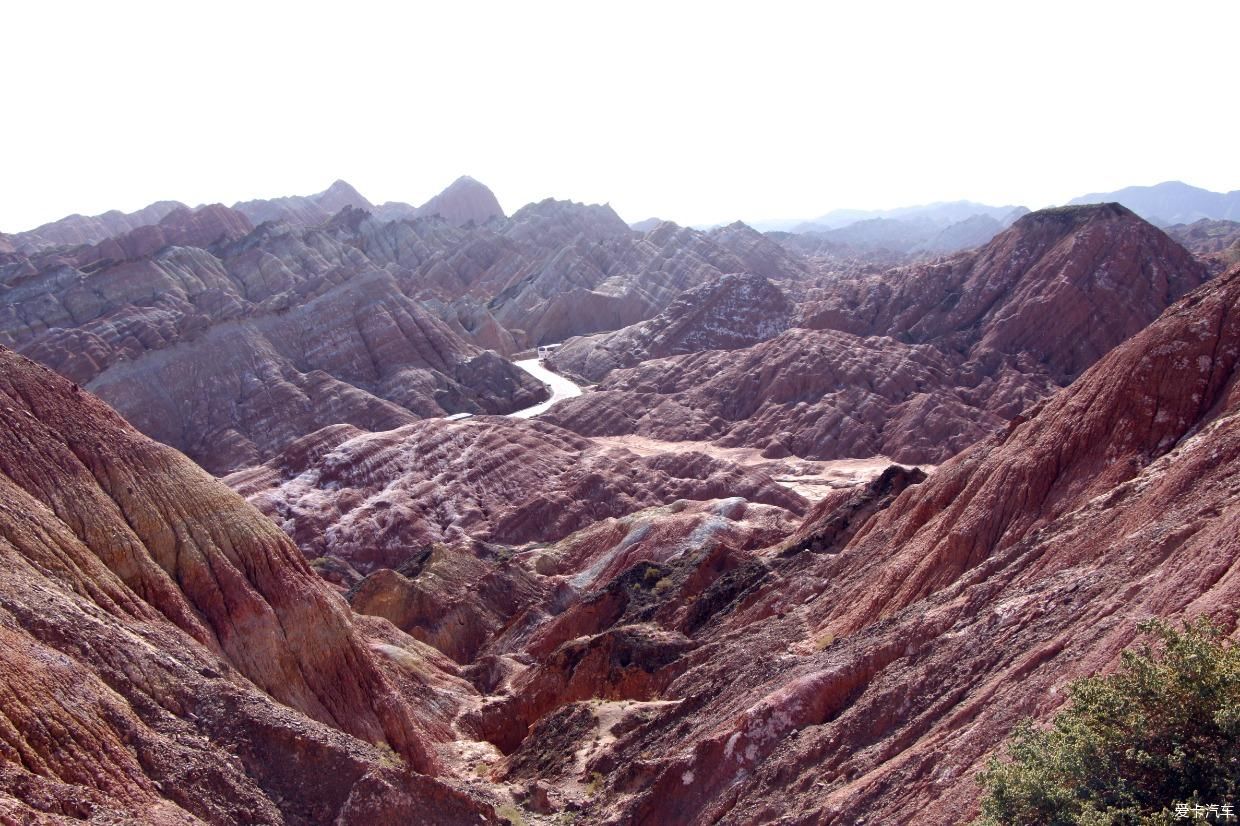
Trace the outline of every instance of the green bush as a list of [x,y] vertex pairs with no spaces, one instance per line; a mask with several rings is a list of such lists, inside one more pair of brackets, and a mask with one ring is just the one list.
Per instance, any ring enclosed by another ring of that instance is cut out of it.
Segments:
[[1139,628],[1155,640],[1123,653],[1121,666],[1114,675],[1080,679],[1071,684],[1068,705],[1056,715],[1047,729],[1036,728],[1029,720],[1019,724],[1008,744],[1006,759],[992,759],[980,778],[985,791],[979,825],[1010,824],[1036,826],[1176,823],[1176,804],[1230,804],[1240,810],[1236,794],[1240,781],[1240,755],[1237,734],[1240,729],[1240,649],[1205,618],[1177,629],[1161,620],[1144,623]]

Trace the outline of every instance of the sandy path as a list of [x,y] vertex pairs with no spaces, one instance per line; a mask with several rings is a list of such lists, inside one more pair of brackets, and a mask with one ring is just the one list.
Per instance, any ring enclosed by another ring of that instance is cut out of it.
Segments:
[[562,399],[580,396],[583,392],[581,387],[570,380],[542,366],[537,358],[514,361],[515,365],[543,383],[550,386],[552,394],[550,399],[537,405],[509,414],[510,416],[518,418],[530,418],[544,413],[553,405]]

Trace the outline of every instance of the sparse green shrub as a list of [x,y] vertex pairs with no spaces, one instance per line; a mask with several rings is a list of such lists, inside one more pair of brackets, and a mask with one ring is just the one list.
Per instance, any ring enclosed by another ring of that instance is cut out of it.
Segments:
[[513,804],[506,804],[499,807],[495,812],[497,816],[508,821],[513,826],[525,826],[526,821],[522,810]]
[[585,790],[588,797],[594,797],[601,789],[605,779],[600,772],[596,771],[591,774],[590,780],[587,784]]
[[1157,648],[1147,643],[1123,653],[1121,667],[1114,675],[1080,679],[1071,684],[1068,706],[1056,715],[1047,730],[1025,721],[1015,729],[1004,760],[992,759],[980,779],[986,791],[979,825],[1057,826],[1061,824],[1159,824],[1176,822],[1176,804],[1235,804],[1240,781],[1240,649],[1205,618],[1177,629],[1161,620],[1141,624],[1140,629],[1156,638]]
[[379,760],[382,765],[389,766],[398,766],[403,765],[404,761],[401,755],[394,750],[386,741],[380,741],[374,744],[374,745],[379,754]]

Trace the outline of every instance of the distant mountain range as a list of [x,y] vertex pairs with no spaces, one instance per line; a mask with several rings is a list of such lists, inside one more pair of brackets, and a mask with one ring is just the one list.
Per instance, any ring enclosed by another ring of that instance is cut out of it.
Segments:
[[[796,233],[811,237],[831,247],[864,253],[882,250],[902,255],[934,255],[950,253],[983,245],[1030,210],[1024,207],[996,208],[973,205],[982,210],[955,220],[956,212],[952,210],[935,210],[905,213],[905,217],[874,217],[856,221],[837,228],[829,228],[824,224],[805,224]],[[996,215],[997,210],[1007,210],[1004,214]]]
[[879,210],[838,209],[793,227],[792,232],[821,232],[845,227],[859,222],[877,219],[897,219],[934,224],[942,228],[968,219],[978,215],[986,215],[1002,222],[1009,218],[1013,212],[1019,210],[1019,215],[1028,212],[1027,208],[1014,205],[993,206],[965,200],[950,202],[938,202],[930,204]]
[[[317,226],[325,223],[346,206],[362,209],[385,221],[409,219],[438,215],[452,225],[481,224],[493,218],[504,218],[505,214],[491,190],[471,177],[463,175],[443,191],[419,207],[397,201],[375,206],[344,180],[337,180],[328,189],[314,195],[276,197],[235,203],[231,209],[242,214],[255,226],[270,221],[282,221],[299,226]],[[114,210],[97,216],[71,215],[28,231],[0,236],[0,253],[21,250],[31,251],[49,247],[93,244],[140,227],[156,224],[175,211],[188,209],[185,204],[175,201],[161,201],[129,214]]]
[[[941,255],[983,245],[1030,210],[1022,206],[992,206],[969,201],[957,201],[882,210],[837,209],[811,221],[796,223],[787,231],[807,238],[807,243],[838,253],[863,255],[882,252],[903,256]],[[794,222],[782,222],[785,228]]]
[[[1150,186],[1132,186],[1110,192],[1092,193],[1073,198],[1067,205],[1113,202],[1121,203],[1147,220],[1160,226],[1191,223],[1203,219],[1240,221],[1240,190],[1223,193],[1192,186],[1180,181],[1168,181]],[[937,224],[941,228],[982,215],[1010,225],[1015,206],[993,206],[965,200],[885,209],[836,209],[809,220],[793,219],[750,221],[749,225],[763,232],[824,233],[879,219],[908,221]]]
[[1161,226],[1192,223],[1201,219],[1240,220],[1240,190],[1220,193],[1192,186],[1179,181],[1170,181],[1151,186],[1134,186],[1107,193],[1093,193],[1078,197],[1068,203],[1072,205],[1103,202],[1119,202],[1152,223]]
[[[943,254],[979,246],[1030,210],[1022,206],[994,206],[963,200],[880,210],[837,209],[807,221],[788,220],[753,222],[752,226],[766,232],[788,232],[813,238],[813,243],[837,250],[865,254],[881,251],[903,256]],[[1170,181],[1151,186],[1133,186],[1111,192],[1087,194],[1073,199],[1067,205],[1118,202],[1153,224],[1163,227],[1209,220],[1240,221],[1240,190],[1224,193],[1214,192],[1177,181]],[[634,229],[643,230],[650,221],[632,225]]]

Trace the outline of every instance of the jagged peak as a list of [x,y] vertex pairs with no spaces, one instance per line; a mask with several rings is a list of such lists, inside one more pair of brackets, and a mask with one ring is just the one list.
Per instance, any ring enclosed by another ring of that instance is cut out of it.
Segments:
[[597,215],[613,217],[623,225],[624,222],[609,204],[589,204],[568,199],[557,199],[553,197],[548,197],[540,201],[528,204],[513,214],[512,220],[517,221],[523,218],[542,216],[559,216],[572,214],[591,215]]
[[416,209],[413,213],[418,217],[428,217],[438,214],[450,223],[460,226],[471,224],[482,224],[494,218],[504,218],[505,214],[493,192],[487,186],[467,175],[461,175],[447,187]]
[[346,181],[342,179],[337,179],[325,190],[319,196],[336,193],[358,194],[356,188]]
[[356,231],[359,227],[372,213],[367,209],[349,204],[347,204],[331,217],[325,226],[328,228],[347,228],[352,231]]
[[326,190],[312,197],[313,201],[333,215],[345,206],[359,206],[370,210],[374,206],[350,184],[342,179],[338,179]]
[[489,188],[473,177],[468,175],[461,175],[445,188],[445,191],[456,188],[467,187],[479,187],[490,190]]

